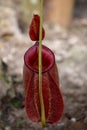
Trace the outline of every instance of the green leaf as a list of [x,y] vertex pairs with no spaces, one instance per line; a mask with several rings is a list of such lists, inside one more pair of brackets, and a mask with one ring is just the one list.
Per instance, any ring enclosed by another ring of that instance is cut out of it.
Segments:
[[11,100],[13,101],[11,101],[13,106],[17,108],[20,108],[21,103],[19,99],[16,97]]

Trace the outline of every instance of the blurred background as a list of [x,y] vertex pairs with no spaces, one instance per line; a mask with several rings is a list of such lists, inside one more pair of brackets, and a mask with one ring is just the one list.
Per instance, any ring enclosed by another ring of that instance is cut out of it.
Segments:
[[[49,47],[54,52],[59,71],[60,83],[60,88],[63,94],[64,101],[65,105],[65,108],[62,120],[58,124],[52,125],[48,125],[48,127],[42,129],[48,130],[78,130],[76,129],[83,130],[87,130],[87,0],[48,0],[44,0],[43,25],[45,29],[46,35],[43,44]],[[41,123],[37,124],[33,123],[27,118],[24,107],[24,97],[23,78],[22,74],[23,64],[23,56],[25,52],[28,48],[34,44],[30,39],[28,35],[29,25],[34,14],[39,14],[39,0],[0,0],[0,130],[35,130],[41,130]]]

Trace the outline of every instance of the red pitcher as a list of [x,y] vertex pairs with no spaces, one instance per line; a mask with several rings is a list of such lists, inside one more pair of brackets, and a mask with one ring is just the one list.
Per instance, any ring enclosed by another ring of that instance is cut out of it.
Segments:
[[[42,46],[42,91],[44,103],[45,111],[46,122],[51,123],[51,124],[55,123],[59,121],[62,115],[64,107],[62,96],[59,87],[59,79],[57,67],[55,61],[55,57],[53,53],[50,49],[43,45]],[[23,75],[25,90],[25,104],[26,112],[28,116],[32,121],[37,122],[41,121],[41,108],[39,94],[39,88],[38,81],[39,83],[38,64],[38,42],[36,42],[32,47],[28,49],[24,56],[24,62]]]

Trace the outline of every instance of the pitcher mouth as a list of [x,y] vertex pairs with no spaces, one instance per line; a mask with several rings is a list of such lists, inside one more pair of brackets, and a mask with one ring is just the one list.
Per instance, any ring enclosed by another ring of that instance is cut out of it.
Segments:
[[[38,66],[38,48],[39,50],[38,46],[39,48],[38,43],[37,41],[32,47],[27,50],[24,56],[24,62],[27,67],[34,72],[39,73]],[[55,57],[53,53],[50,49],[43,45],[42,46],[42,73],[43,73],[51,69],[53,66],[55,62]]]

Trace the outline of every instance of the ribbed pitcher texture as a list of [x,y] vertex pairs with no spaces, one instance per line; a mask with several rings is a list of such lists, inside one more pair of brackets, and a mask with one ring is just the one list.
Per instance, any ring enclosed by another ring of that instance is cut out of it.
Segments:
[[[59,81],[58,70],[55,61],[55,57],[53,53],[50,49],[43,45],[42,46],[42,91],[44,103],[45,111],[46,122],[51,124],[55,123],[59,121],[62,115],[64,107],[62,96],[59,87]],[[39,81],[38,64],[38,44],[40,43],[36,42],[32,47],[27,50],[24,56],[24,62],[23,75],[25,90],[25,106],[26,112],[29,118],[30,119],[35,122],[37,122],[41,121],[41,108],[39,94]]]

